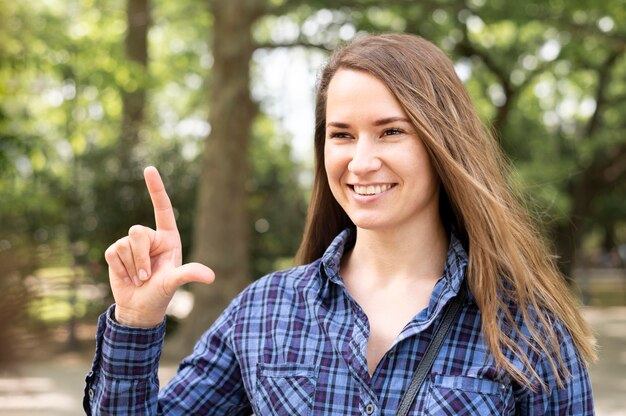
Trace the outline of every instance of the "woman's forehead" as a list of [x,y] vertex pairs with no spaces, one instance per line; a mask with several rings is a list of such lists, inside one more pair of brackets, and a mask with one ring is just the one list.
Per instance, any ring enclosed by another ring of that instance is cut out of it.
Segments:
[[336,72],[329,85],[326,102],[326,110],[327,122],[332,122],[329,118],[353,116],[359,114],[368,118],[383,119],[387,118],[408,119],[404,110],[396,98],[388,88],[381,80],[366,72],[343,69]]

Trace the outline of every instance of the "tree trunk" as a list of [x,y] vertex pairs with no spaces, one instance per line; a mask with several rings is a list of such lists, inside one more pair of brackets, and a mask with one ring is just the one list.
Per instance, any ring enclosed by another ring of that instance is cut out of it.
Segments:
[[[145,104],[145,88],[143,84],[148,62],[148,52],[147,37],[151,21],[149,0],[127,0],[127,30],[125,44],[126,58],[140,71],[137,88],[133,90],[124,89],[122,94],[123,112],[121,139],[119,150],[122,160],[126,162],[132,152],[128,151],[138,145],[140,128],[144,122]],[[129,163],[122,163],[122,167],[127,167]]]
[[[125,41],[125,60],[124,65],[130,68],[135,85],[120,85],[122,105],[122,116],[119,139],[115,153],[111,154],[112,162],[117,168],[113,181],[109,185],[115,192],[118,212],[123,213],[125,221],[121,221],[117,225],[125,224],[121,231],[124,235],[128,229],[128,224],[142,223],[144,216],[145,208],[136,202],[141,200],[146,193],[144,180],[142,175],[143,161],[137,160],[136,151],[141,141],[140,133],[145,123],[146,80],[149,57],[148,50],[148,34],[151,24],[150,0],[126,0],[126,7],[127,27]],[[127,198],[120,197],[122,193],[126,193]]]
[[248,168],[248,151],[252,125],[257,109],[250,96],[249,83],[249,72],[250,62],[255,46],[251,31],[252,26],[263,13],[265,6],[265,0],[215,0],[209,2],[214,18],[214,29],[212,49],[214,62],[211,73],[210,118],[211,131],[204,149],[201,176],[199,180],[192,253],[192,260],[208,265],[216,272],[216,282],[210,286],[192,285],[195,302],[189,317],[182,323],[176,338],[167,349],[168,355],[188,353],[199,337],[212,323],[228,304],[249,282],[248,224],[246,216],[246,184]]
[[608,192],[618,183],[623,180],[626,173],[626,144],[623,144],[607,154],[601,154],[595,158],[592,164],[581,172],[578,180],[572,179],[569,186],[572,203],[572,208],[567,223],[557,226],[555,232],[555,243],[559,257],[558,264],[561,272],[569,279],[576,264],[577,254],[588,226],[592,218],[593,212],[593,202],[598,196]]
[[[610,191],[611,187],[616,183],[624,173],[624,160],[626,156],[626,143],[613,149],[614,152],[596,151],[595,156],[590,165],[581,170],[580,174],[572,177],[567,186],[572,203],[572,207],[567,223],[557,226],[555,232],[555,245],[559,256],[558,263],[559,269],[566,277],[569,283],[572,283],[572,274],[587,226],[591,219],[593,202],[597,196]],[[584,129],[583,139],[589,142],[594,140],[596,132],[602,128],[602,114],[607,104],[607,94],[611,79],[611,72],[617,61],[623,52],[623,48],[615,48],[596,70],[598,80],[597,81],[595,98],[596,106],[594,113]]]
[[578,250],[588,222],[591,207],[589,202],[597,195],[596,191],[602,184],[595,184],[599,187],[595,188],[584,179],[578,183],[570,184],[570,193],[573,205],[567,222],[557,225],[553,232],[554,250],[558,255],[557,265],[569,285],[573,285],[574,279],[572,275],[573,269],[576,264]]

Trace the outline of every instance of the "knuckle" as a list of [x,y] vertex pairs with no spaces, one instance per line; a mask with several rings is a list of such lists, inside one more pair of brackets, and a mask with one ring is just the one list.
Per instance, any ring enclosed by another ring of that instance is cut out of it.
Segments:
[[126,237],[119,239],[114,245],[118,253],[126,253],[130,252],[129,239]]
[[145,227],[144,227],[140,225],[134,225],[129,228],[128,235],[132,237],[136,237],[141,236],[144,232]]
[[135,263],[140,264],[138,265],[143,265],[147,264],[147,257],[141,254],[137,255],[135,255],[134,258]]
[[115,258],[116,254],[116,248],[115,244],[110,246],[106,249],[106,250],[104,254],[105,259],[109,262]]

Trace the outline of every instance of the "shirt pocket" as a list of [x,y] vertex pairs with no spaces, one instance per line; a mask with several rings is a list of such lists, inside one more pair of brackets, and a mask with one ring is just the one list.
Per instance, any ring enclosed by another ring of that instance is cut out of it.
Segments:
[[425,407],[425,414],[434,416],[461,415],[502,415],[507,414],[503,398],[507,389],[505,385],[493,380],[464,376],[452,376],[433,374]]
[[292,364],[268,364],[258,363],[257,368],[257,379],[255,403],[257,408],[256,413],[260,415],[309,415],[313,407],[318,368],[312,365]]

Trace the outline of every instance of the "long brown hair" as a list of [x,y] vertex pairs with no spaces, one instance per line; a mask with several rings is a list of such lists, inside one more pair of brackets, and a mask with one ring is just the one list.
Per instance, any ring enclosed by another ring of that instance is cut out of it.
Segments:
[[[560,386],[567,376],[560,351],[558,335],[553,322],[555,318],[562,322],[571,335],[581,357],[588,362],[595,360],[594,340],[587,325],[577,310],[575,303],[540,234],[516,195],[507,184],[508,166],[494,137],[482,123],[464,86],[456,74],[451,60],[433,44],[417,36],[402,34],[366,35],[337,50],[321,72],[316,95],[315,150],[315,177],[303,240],[296,258],[299,263],[307,263],[319,258],[335,236],[352,222],[331,194],[324,166],[326,95],[332,76],[341,68],[367,72],[382,81],[396,98],[415,127],[428,151],[441,182],[440,208],[444,224],[453,225],[468,251],[469,259],[466,279],[481,312],[483,335],[497,364],[521,384],[532,388],[531,379],[540,379],[530,364],[526,350],[543,350]],[[520,310],[531,337],[524,336],[515,323],[507,298]],[[528,372],[521,371],[503,354],[507,349],[524,364]],[[526,346],[517,345],[515,337],[521,337]],[[512,327],[514,332],[502,330]]]

